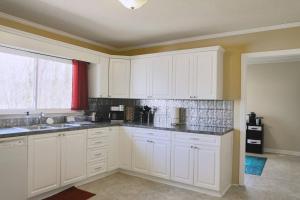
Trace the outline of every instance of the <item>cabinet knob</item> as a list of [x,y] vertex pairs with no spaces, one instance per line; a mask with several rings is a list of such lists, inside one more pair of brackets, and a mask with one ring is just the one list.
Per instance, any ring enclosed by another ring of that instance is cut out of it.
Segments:
[[194,146],[189,147],[193,149],[194,149]]

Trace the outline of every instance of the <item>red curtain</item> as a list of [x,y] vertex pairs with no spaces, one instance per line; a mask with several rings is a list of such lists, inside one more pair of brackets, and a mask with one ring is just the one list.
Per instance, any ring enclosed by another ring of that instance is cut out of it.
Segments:
[[74,110],[87,110],[88,108],[88,75],[87,73],[88,63],[82,61],[74,60],[72,61],[73,65],[73,71],[72,90],[72,104],[71,109]]

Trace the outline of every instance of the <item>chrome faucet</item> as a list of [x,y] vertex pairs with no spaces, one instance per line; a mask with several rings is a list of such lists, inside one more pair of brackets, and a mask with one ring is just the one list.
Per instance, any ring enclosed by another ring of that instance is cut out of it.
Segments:
[[45,115],[43,112],[41,112],[38,117],[38,123],[41,124],[43,119]]

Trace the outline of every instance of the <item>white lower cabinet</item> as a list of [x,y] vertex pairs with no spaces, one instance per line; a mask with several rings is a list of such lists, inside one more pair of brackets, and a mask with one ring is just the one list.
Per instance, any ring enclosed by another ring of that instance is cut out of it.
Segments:
[[134,137],[133,140],[133,146],[132,157],[133,155],[132,168],[133,170],[138,172],[148,174],[149,172],[149,164],[150,160],[148,153],[149,152],[148,150],[149,146],[148,145],[147,138],[139,137]]
[[172,180],[187,184],[191,184],[196,186],[203,187],[209,189],[217,189],[217,174],[219,154],[218,151],[220,150],[216,147],[202,146],[195,145],[189,142],[185,143],[175,142],[172,149]]
[[131,131],[132,133],[132,128],[126,127],[120,127],[119,138],[119,166],[121,169],[130,170],[132,169],[132,136]]
[[194,166],[193,162],[194,158],[193,159],[194,154],[190,144],[181,143],[177,142],[178,143],[173,143],[172,148],[172,163],[171,178],[172,180],[187,184],[193,184],[193,178],[194,180],[193,173]]
[[86,167],[87,145],[87,135],[86,131],[73,131],[69,133],[63,133],[63,137],[61,139],[61,185],[63,186],[80,181],[86,177]]
[[107,169],[110,171],[114,170],[119,168],[119,127],[110,127],[112,128],[108,128],[108,145],[107,162]]
[[151,151],[149,153],[150,159],[150,174],[157,177],[168,179],[170,178],[170,154],[171,150],[170,147],[170,141],[150,140],[150,148],[147,148]]
[[[171,151],[170,147],[171,145],[171,141],[167,139],[163,138],[156,138],[153,133],[147,131],[143,133],[144,129],[136,129],[137,134],[133,138],[133,145],[132,149],[133,161],[133,165],[132,170],[142,173],[147,174],[158,177],[168,179],[170,178],[170,159]],[[142,137],[144,133],[144,137]]]
[[232,166],[232,133],[228,133],[222,136],[218,136],[188,133],[174,132],[141,128],[113,126],[115,127],[98,128],[49,134],[28,136],[28,141],[29,146],[28,155],[28,196],[31,197],[53,190],[66,185],[70,185],[86,178],[117,169],[123,169],[140,173],[164,179],[170,179],[173,181],[201,189],[208,189],[222,195],[231,186]]
[[61,186],[73,183],[83,179],[86,177],[86,130],[82,131],[77,131],[63,132],[52,134],[37,135],[28,137],[29,144],[28,159],[28,196],[31,197],[47,192],[60,187]]
[[219,162],[218,164],[219,156],[219,148],[215,147],[200,146],[200,147],[195,146],[194,155],[194,185],[196,186],[203,187],[209,189],[218,190],[218,182],[219,174],[218,176]]
[[34,136],[29,136],[28,141],[28,195],[29,197],[44,193],[45,192],[50,191],[59,187],[60,185],[60,165],[61,167],[60,160],[61,156],[60,151],[60,134],[57,133],[53,134],[49,134]]

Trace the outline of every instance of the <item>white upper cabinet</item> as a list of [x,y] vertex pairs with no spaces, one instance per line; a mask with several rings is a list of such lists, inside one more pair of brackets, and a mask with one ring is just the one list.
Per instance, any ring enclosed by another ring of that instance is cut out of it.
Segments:
[[112,98],[129,98],[130,94],[130,60],[126,59],[118,59],[112,58],[111,60],[110,58],[109,73],[109,94],[108,96]]
[[131,98],[143,98],[166,99],[222,99],[223,85],[223,49],[218,46],[214,47],[202,48],[195,49],[183,50],[171,52],[160,53],[149,55],[133,57],[132,60],[131,83]]
[[172,56],[161,56],[153,58],[152,59],[152,60],[150,68],[150,76],[149,97],[152,98],[158,98],[165,99],[172,98],[172,88],[171,90],[172,84]]
[[193,73],[193,67],[191,64],[191,57],[193,57],[189,54],[179,54],[173,56],[173,95],[174,99],[187,99],[191,98],[191,94],[193,89],[193,79],[192,81]]
[[182,53],[173,56],[173,97],[177,99],[222,99],[223,83],[223,61],[222,63],[223,56],[223,52],[220,48],[219,50],[203,51],[196,51],[189,53],[182,54]]
[[148,90],[149,84],[149,68],[150,60],[146,58],[143,58],[139,59],[133,59],[131,62],[131,81],[130,85],[131,85],[130,93],[130,97],[133,98],[148,98],[149,88]]
[[205,52],[193,53],[192,58],[191,65],[193,66],[193,70],[192,75],[193,73],[192,82],[194,87],[191,93],[192,98],[199,99],[222,99],[223,83],[223,71],[222,62],[220,57],[222,57],[222,53],[218,51],[209,51]]
[[109,58],[107,57],[100,57],[100,62],[96,64],[94,63],[89,64],[88,71],[88,82],[89,88],[88,93],[90,98],[107,98],[108,96],[108,87],[109,67]]
[[167,99],[171,98],[172,90],[172,56],[159,56],[157,57],[138,58],[132,59],[131,78],[131,98],[150,98],[163,99]]

